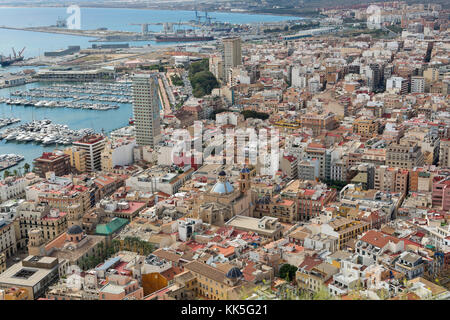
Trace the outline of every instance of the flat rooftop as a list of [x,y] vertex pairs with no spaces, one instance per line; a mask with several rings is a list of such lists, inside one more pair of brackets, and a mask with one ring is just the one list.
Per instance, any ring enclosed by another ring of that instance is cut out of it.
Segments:
[[32,267],[24,267],[20,261],[19,263],[15,264],[2,273],[0,275],[0,286],[5,285],[17,286],[32,287],[39,283],[51,273],[52,273],[53,269],[49,269]]
[[[260,218],[256,218],[244,216],[236,215],[235,217],[230,220],[226,223],[227,226],[231,226],[239,229],[243,229],[249,231],[251,231],[263,234],[269,234],[277,231],[279,229],[271,229],[261,228],[259,227],[259,223],[261,220]],[[264,217],[262,219],[266,219],[268,222],[270,217]]]

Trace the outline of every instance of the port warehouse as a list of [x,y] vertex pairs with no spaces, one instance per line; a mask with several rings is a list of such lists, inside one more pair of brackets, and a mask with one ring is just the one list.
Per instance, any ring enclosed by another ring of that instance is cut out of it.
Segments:
[[80,51],[81,47],[79,46],[69,46],[67,49],[63,50],[54,51],[48,52],[44,52],[44,56],[49,57],[56,57],[68,55],[75,53]]
[[[81,51],[81,47],[79,46],[68,46],[68,48],[66,49],[54,51],[44,52],[44,56],[49,57],[59,57],[73,54]],[[126,44],[94,44],[92,45],[92,49],[125,49],[129,48],[129,43],[124,43]]]
[[110,68],[100,68],[102,69],[88,70],[53,70],[47,69],[41,70],[32,77],[41,81],[68,81],[81,82],[100,81],[104,80],[107,81],[111,80],[115,80],[116,76],[114,69]]
[[10,75],[9,75],[2,77],[0,75],[0,87],[7,86],[14,86],[21,85],[26,83],[26,77],[24,76]]
[[123,43],[119,44],[94,44],[92,45],[92,49],[124,49],[129,48],[129,44],[127,43]]

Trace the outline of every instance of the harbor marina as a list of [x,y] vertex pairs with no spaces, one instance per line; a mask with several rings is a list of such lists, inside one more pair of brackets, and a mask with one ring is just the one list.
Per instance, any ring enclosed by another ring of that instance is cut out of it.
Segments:
[[7,129],[0,133],[0,138],[7,141],[24,142],[34,142],[46,145],[56,144],[69,145],[75,141],[80,139],[86,135],[94,133],[94,130],[89,128],[77,130],[70,130],[67,125],[53,124],[51,120],[46,119],[44,120],[36,120],[19,126],[14,128]]

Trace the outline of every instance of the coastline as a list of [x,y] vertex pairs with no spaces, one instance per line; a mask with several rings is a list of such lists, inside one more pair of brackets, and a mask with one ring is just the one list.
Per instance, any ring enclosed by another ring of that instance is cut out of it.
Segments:
[[[255,15],[263,15],[285,17],[294,17],[302,19],[311,19],[315,17],[305,17],[309,14],[300,15],[302,14],[292,14],[260,12],[251,11],[245,10],[241,11],[221,10],[209,11],[209,13],[223,13]],[[158,8],[136,7],[108,6],[88,5],[84,4],[85,5],[80,5],[80,8],[106,9],[118,9],[141,10],[166,11],[183,11],[196,12],[193,10],[180,9],[168,8]],[[26,6],[22,5],[18,6],[10,5],[0,5],[0,9],[5,8],[68,8],[64,5],[54,5],[44,5],[38,6],[34,5]]]

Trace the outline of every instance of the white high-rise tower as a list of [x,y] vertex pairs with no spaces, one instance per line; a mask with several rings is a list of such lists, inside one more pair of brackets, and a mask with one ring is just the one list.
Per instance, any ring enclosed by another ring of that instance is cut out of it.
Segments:
[[133,77],[132,89],[133,99],[133,112],[136,137],[136,141],[139,146],[150,146],[153,148],[160,140],[161,131],[160,126],[160,111],[158,91],[158,81],[156,75],[146,74],[138,74]]

